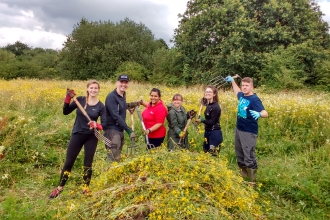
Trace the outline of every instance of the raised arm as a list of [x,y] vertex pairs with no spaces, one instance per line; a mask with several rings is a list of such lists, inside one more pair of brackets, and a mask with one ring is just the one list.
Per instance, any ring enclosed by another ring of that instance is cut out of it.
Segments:
[[235,76],[228,76],[224,79],[228,82],[231,82],[232,84],[233,90],[236,96],[237,96],[238,93],[242,91],[241,90],[239,87],[236,83],[234,79],[238,77],[240,77],[236,74]]

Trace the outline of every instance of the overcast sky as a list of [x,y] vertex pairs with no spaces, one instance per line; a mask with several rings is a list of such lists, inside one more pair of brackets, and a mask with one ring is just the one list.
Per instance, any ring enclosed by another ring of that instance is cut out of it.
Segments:
[[[177,16],[179,13],[183,14],[186,8],[187,0],[89,0],[0,0],[0,46],[5,46],[20,41],[34,47],[61,49],[63,43],[66,39],[65,35],[71,34],[74,25],[78,23],[83,17],[90,21],[109,21],[116,22],[128,18],[138,23],[142,23],[148,27],[152,32],[156,39],[162,38],[167,42],[169,46],[173,46],[168,42],[173,38],[174,30],[178,25],[178,20]],[[326,15],[322,18],[330,23],[330,0],[318,0],[321,10]]]

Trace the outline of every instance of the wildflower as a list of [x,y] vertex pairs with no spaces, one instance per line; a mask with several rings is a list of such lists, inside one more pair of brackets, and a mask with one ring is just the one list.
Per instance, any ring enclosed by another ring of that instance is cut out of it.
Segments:
[[2,177],[2,179],[8,179],[9,174],[8,176],[8,174],[4,174]]
[[2,155],[5,149],[5,147],[4,146],[0,146],[0,155]]

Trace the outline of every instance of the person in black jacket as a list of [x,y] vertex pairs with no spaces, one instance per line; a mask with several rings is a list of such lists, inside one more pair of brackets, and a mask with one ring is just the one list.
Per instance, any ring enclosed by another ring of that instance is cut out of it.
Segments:
[[219,104],[218,93],[217,89],[213,86],[208,86],[206,87],[203,99],[206,105],[206,109],[204,113],[205,118],[201,117],[202,118],[196,119],[196,122],[200,122],[204,123],[205,128],[204,137],[204,141],[203,148],[204,152],[210,152],[213,156],[217,156],[216,152],[219,152],[221,143],[223,142],[223,138],[220,123],[221,109]]
[[[88,186],[89,186],[92,174],[92,164],[97,146],[98,140],[94,134],[93,128],[96,128],[101,131],[105,125],[106,126],[105,108],[103,103],[97,98],[100,88],[99,84],[96,80],[92,80],[87,83],[87,97],[78,96],[77,100],[84,108],[92,122],[89,122],[87,118],[77,106],[76,102],[71,102],[72,97],[76,95],[73,90],[68,90],[64,101],[63,114],[68,115],[76,109],[76,117],[69,144],[67,150],[65,163],[60,176],[60,180],[59,184],[49,197],[51,199],[56,198],[62,191],[64,186],[70,175],[72,168],[77,157],[83,146],[84,146],[84,163],[83,178],[84,186],[83,193],[88,195]],[[96,122],[100,116],[101,120],[101,124]]]
[[107,129],[105,131],[103,135],[111,141],[111,145],[110,147],[106,145],[105,146],[107,150],[107,156],[110,161],[120,161],[120,156],[124,142],[124,135],[123,131],[125,130],[129,135],[130,139],[135,138],[135,134],[131,128],[125,123],[126,117],[126,111],[127,107],[126,98],[126,91],[128,87],[129,83],[129,77],[125,74],[121,74],[118,78],[115,89],[107,95],[105,102],[106,114],[106,125]]

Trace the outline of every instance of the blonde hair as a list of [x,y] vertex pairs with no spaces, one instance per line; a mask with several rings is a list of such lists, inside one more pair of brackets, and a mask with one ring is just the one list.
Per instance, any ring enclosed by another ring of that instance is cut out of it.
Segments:
[[[89,81],[88,80],[87,87],[87,89],[90,85],[94,84],[97,84],[99,89],[100,89],[100,85],[98,81],[94,79],[93,79]],[[85,110],[87,107],[87,106],[89,95],[88,91],[86,91],[87,95],[86,96],[86,102],[84,108]]]

